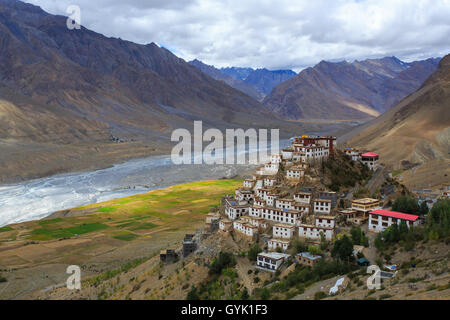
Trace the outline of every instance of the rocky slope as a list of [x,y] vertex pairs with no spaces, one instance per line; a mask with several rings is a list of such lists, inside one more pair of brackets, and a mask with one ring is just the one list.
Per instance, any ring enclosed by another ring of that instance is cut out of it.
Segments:
[[[17,175],[24,179],[43,175],[47,172],[65,172],[75,168],[66,164],[74,150],[81,155],[91,153],[98,145],[111,144],[111,135],[127,143],[143,141],[142,147],[148,151],[138,152],[137,157],[157,149],[163,153],[170,144],[170,135],[174,128],[191,128],[194,120],[203,120],[205,127],[227,128],[234,127],[273,127],[295,132],[299,126],[278,119],[256,100],[220,81],[215,80],[165,49],[155,44],[141,45],[115,38],[109,38],[85,28],[70,31],[66,26],[66,17],[48,14],[38,7],[15,0],[0,0],[0,144],[9,146],[0,153],[0,167],[7,168],[6,172],[0,172],[0,181],[13,181]],[[56,156],[43,150],[56,149],[48,146],[58,146],[60,157],[53,163],[46,163],[45,157]],[[131,144],[128,152],[121,148],[124,159],[132,157],[135,145]],[[95,163],[86,163],[87,168],[99,166]],[[84,152],[80,146],[85,146]]]
[[[42,112],[60,118],[59,112],[70,119],[72,130],[81,130],[91,137],[90,131],[106,133],[106,128],[117,131],[123,135],[138,136],[173,127],[178,122],[191,122],[192,118],[203,118],[218,122],[231,123],[240,122],[238,117],[234,118],[233,113],[241,113],[243,118],[254,117],[257,121],[259,116],[248,111],[255,110],[264,113],[264,109],[258,102],[237,90],[211,78],[165,49],[154,44],[140,45],[119,39],[109,38],[84,28],[77,30],[67,30],[65,17],[48,14],[38,7],[15,0],[0,0],[0,84],[3,100],[15,106],[22,104],[29,106],[30,124],[15,118],[9,121],[9,129],[2,131],[1,138],[34,137],[23,126],[39,127],[39,119],[34,120],[34,113]],[[64,127],[65,122],[63,118],[59,127],[55,129],[55,121],[43,121],[47,131],[56,129],[55,136],[59,134],[82,138],[80,134],[76,134]],[[3,107],[3,114],[10,116],[14,112],[11,107]],[[34,134],[46,135],[44,131],[35,130]]]
[[341,141],[353,146],[371,150],[380,153],[381,161],[396,169],[408,169],[415,166],[420,165],[417,169],[405,176],[405,182],[416,187],[426,187],[448,181],[450,171],[450,56],[449,54],[440,61],[438,68],[424,83],[419,89],[381,116],[374,120],[353,130],[341,137]]
[[397,103],[406,96],[415,91],[436,68],[440,59],[431,59],[409,63],[405,63],[394,57],[388,57],[381,59],[371,59],[350,63],[345,61],[336,63],[323,61],[311,68],[305,69],[295,77],[286,81],[275,87],[263,102],[270,109],[287,118],[294,119],[368,119],[376,117]]

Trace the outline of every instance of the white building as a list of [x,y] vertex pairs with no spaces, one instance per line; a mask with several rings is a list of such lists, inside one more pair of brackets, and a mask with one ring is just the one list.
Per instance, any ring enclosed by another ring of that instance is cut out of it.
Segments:
[[276,164],[278,164],[282,162],[282,154],[272,154],[270,160],[271,158],[270,162]]
[[292,166],[286,170],[286,178],[289,179],[293,179],[297,180],[303,177],[305,172],[305,169],[301,167],[297,166]]
[[269,176],[265,178],[264,179],[264,187],[271,187],[275,185],[277,181],[276,176]]
[[244,201],[248,202],[254,199],[254,194],[252,190],[242,189],[236,189],[235,192],[235,199],[238,201]]
[[255,206],[266,206],[266,202],[262,199],[258,197],[255,197],[253,204]]
[[310,144],[310,145],[297,144],[293,144],[294,148],[296,152],[301,152],[305,155],[306,161],[303,162],[309,162],[313,160],[320,160],[325,159],[329,157],[329,150],[328,148],[321,145]]
[[293,207],[296,201],[289,199],[277,199],[275,202],[275,207],[279,209],[287,209],[291,210],[295,208]]
[[275,252],[271,252],[267,253],[259,253],[257,257],[257,267],[263,270],[274,272],[279,269],[280,265],[281,266],[285,259],[289,258],[289,255],[287,254]]
[[329,214],[331,211],[331,200],[323,200],[319,199],[314,201],[314,213],[319,214]]
[[294,205],[294,209],[299,211],[304,212],[308,214],[311,210],[311,206],[307,204],[295,203]]
[[361,159],[361,157],[359,151],[353,148],[346,148],[345,150],[344,148],[344,153],[350,157],[354,161],[360,161]]
[[367,166],[372,170],[376,170],[378,166],[379,156],[378,154],[372,152],[368,152],[368,153],[361,154],[361,162]]
[[294,200],[297,202],[306,204],[310,204],[312,195],[311,193],[301,192],[302,193],[298,193],[294,194]]
[[248,223],[256,227],[261,230],[263,230],[267,228],[268,226],[267,222],[262,218],[258,217],[254,217],[248,216],[249,217],[244,217]]
[[221,219],[219,222],[219,229],[224,232],[228,233],[228,232],[232,231],[232,227],[233,225],[232,221],[231,221],[227,219]]
[[323,233],[325,237],[325,239],[331,241],[333,237],[334,233],[333,229],[332,228],[324,227],[309,225],[301,224],[299,227],[299,237],[309,239],[315,240],[319,240],[321,239],[320,234]]
[[290,225],[278,224],[277,224],[273,226],[273,237],[275,238],[290,239],[294,237],[295,231],[295,227]]
[[249,204],[243,205],[239,204],[237,201],[233,200],[227,200],[225,204],[225,212],[226,214],[230,220],[235,220],[247,214],[248,214],[250,206]]
[[278,197],[274,194],[270,193],[268,193],[265,198],[266,202],[267,205],[273,207],[277,198]]
[[244,188],[251,189],[255,186],[255,182],[256,182],[255,180],[247,179],[245,179],[243,183]]
[[273,175],[277,173],[279,169],[279,163],[269,163],[264,165],[264,174],[267,175]]
[[281,239],[277,239],[273,238],[268,241],[268,249],[272,251],[274,251],[278,249],[276,248],[281,248],[282,251],[286,251],[288,249],[290,242],[291,241]]
[[306,157],[306,153],[299,151],[294,151],[292,154],[292,161],[297,162],[306,162],[307,158]]
[[315,218],[315,222],[316,226],[323,227],[331,228],[335,228],[335,217],[333,216],[319,216]]
[[282,158],[285,160],[290,160],[292,159],[294,150],[290,148],[285,148],[287,149],[282,149]]
[[258,230],[258,227],[254,226],[243,220],[238,220],[233,222],[233,226],[234,230],[241,233],[245,235],[245,236],[252,237],[257,234]]
[[249,210],[249,216],[256,217],[260,217],[266,220],[284,224],[295,225],[299,224],[301,222],[302,212],[296,210],[280,209],[272,208],[265,206],[264,207],[258,206],[252,206]]
[[408,227],[415,226],[419,225],[419,217],[415,215],[408,214],[380,209],[369,212],[369,223],[368,230],[375,232],[381,232],[390,226],[394,224],[400,225],[404,221]]

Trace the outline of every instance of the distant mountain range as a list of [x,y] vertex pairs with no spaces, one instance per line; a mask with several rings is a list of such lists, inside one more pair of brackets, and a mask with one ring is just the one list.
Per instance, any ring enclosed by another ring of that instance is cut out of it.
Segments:
[[276,86],[263,102],[269,109],[288,119],[369,119],[377,116],[386,111],[408,95],[418,89],[423,82],[436,68],[440,59],[429,59],[410,63],[406,63],[394,57],[386,57],[381,59],[370,59],[362,61],[355,61],[351,63],[345,61],[336,63],[323,61],[313,67],[305,69],[296,76]]
[[[93,163],[107,163],[104,146],[114,160],[146,155],[156,150],[166,153],[171,144],[170,137],[174,128],[192,128],[193,120],[202,120],[205,128],[279,128],[281,135],[285,137],[304,132],[321,132],[342,126],[341,122],[334,123],[334,119],[355,120],[368,120],[380,114],[418,88],[435,69],[438,59],[405,63],[393,57],[349,63],[345,62],[338,63],[322,62],[297,74],[289,70],[270,71],[266,69],[236,68],[217,69],[197,61],[188,63],[154,43],[143,45],[115,38],[109,38],[87,29],[69,30],[66,25],[66,17],[48,14],[39,7],[16,0],[0,0],[0,183],[3,176],[22,179],[76,169],[83,169]],[[111,147],[111,141],[142,142],[139,153],[135,144],[118,150]],[[329,119],[326,123],[309,119]],[[308,120],[300,123],[298,119]]]
[[[141,45],[115,38],[109,38],[85,28],[70,31],[66,26],[66,17],[48,14],[36,6],[13,0],[0,0],[0,133],[0,139],[23,139],[49,142],[53,141],[70,143],[77,141],[103,140],[112,133],[116,136],[127,138],[138,138],[161,137],[162,132],[170,133],[172,129],[192,125],[193,120],[202,120],[210,126],[221,127],[238,126],[252,124],[267,126],[276,123],[275,117],[257,101],[221,81],[217,81],[156,44]],[[275,127],[281,127],[280,120]],[[165,139],[170,139],[169,133]]]
[[[448,183],[450,174],[450,54],[441,60],[437,69],[416,91],[379,117],[354,129],[345,135],[341,137],[341,142],[345,142],[351,146],[380,153],[381,162],[395,169],[406,170],[416,166],[416,170],[409,170],[404,173],[402,181],[414,188],[436,186],[442,183]],[[419,62],[412,65],[420,65]]]
[[279,128],[281,137],[291,136],[300,129],[298,124],[288,122],[269,111],[258,101],[221,81],[216,80],[163,48],[153,43],[142,45],[115,38],[109,38],[85,28],[78,30],[69,30],[66,25],[66,17],[48,14],[39,7],[16,0],[0,0],[0,183],[6,183],[69,171],[103,167],[130,158],[170,152],[172,130],[179,128],[192,129],[194,120],[203,120],[203,128]]
[[189,62],[190,64],[195,66],[214,79],[223,81],[235,88],[258,100],[262,100],[266,95],[270,93],[275,86],[295,76],[295,72],[291,70],[276,70],[272,71],[265,68],[261,69],[231,67],[219,69],[195,59],[195,60]]

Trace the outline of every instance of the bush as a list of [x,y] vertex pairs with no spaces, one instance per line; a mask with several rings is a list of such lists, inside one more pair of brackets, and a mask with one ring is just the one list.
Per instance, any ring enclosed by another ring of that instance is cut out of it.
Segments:
[[314,300],[321,300],[327,297],[327,294],[326,293],[322,291],[319,291],[315,293],[314,296]]
[[234,256],[230,253],[226,252],[220,252],[218,258],[214,258],[210,266],[210,273],[213,274],[221,274],[222,270],[225,268],[233,267],[237,264],[236,263]]
[[[421,209],[416,198],[406,196],[402,196],[402,197],[397,198],[394,202],[392,206],[392,210],[405,213],[418,215],[421,214]],[[423,213],[426,214],[426,212]]]
[[295,239],[293,243],[293,247],[296,253],[304,252],[308,250],[308,246],[303,242],[298,239]]
[[251,248],[248,252],[248,257],[250,261],[256,261],[257,259],[257,255],[263,250],[256,244],[251,247]]
[[249,298],[249,294],[247,288],[243,288],[245,289],[243,290],[241,296],[241,300],[248,300]]
[[187,295],[186,300],[200,300],[200,298],[198,294],[197,289],[196,287],[192,286],[191,290],[189,291]]
[[271,295],[270,291],[266,288],[264,288],[261,293],[261,299],[264,300],[269,300]]

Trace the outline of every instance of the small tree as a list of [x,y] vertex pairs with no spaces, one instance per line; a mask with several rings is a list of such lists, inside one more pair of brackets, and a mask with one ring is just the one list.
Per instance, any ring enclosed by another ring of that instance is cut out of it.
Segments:
[[249,294],[247,288],[244,288],[244,289],[241,294],[241,300],[248,300],[249,298]]
[[261,300],[269,300],[271,295],[271,293],[268,288],[264,288],[261,293]]
[[320,248],[318,246],[314,245],[309,245],[308,248],[308,252],[310,252],[312,254],[320,254],[321,252]]
[[257,255],[263,250],[256,244],[252,246],[248,252],[248,257],[250,261],[256,261],[257,259]]
[[336,240],[333,248],[331,252],[332,256],[343,261],[348,261],[353,258],[353,244],[351,240],[345,235],[340,240]]
[[198,294],[197,289],[196,287],[192,286],[191,290],[189,291],[187,295],[186,300],[200,300],[200,298]]
[[298,253],[307,251],[308,248],[305,243],[299,240],[300,239],[295,239],[293,243],[293,248],[295,249],[295,253]]
[[320,249],[322,250],[326,250],[328,247],[329,243],[326,239],[325,235],[321,230],[320,235]]

